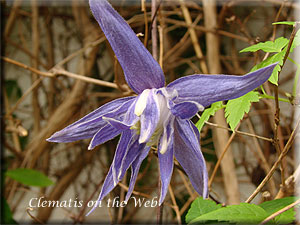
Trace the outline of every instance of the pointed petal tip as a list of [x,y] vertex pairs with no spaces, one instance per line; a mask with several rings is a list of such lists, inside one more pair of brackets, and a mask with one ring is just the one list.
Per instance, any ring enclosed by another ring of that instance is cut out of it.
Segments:
[[94,146],[90,143],[88,147],[89,152],[90,151],[93,150],[95,146]]
[[50,142],[54,142],[52,140],[52,137],[50,137],[46,139],[46,141]]
[[[127,204],[131,196],[131,194],[129,195],[126,194],[125,200],[126,204]],[[127,191],[127,193],[128,193],[128,192]]]
[[160,150],[160,154],[164,155],[166,153],[167,149],[168,146],[166,146],[167,142],[166,144],[162,146]]
[[162,200],[160,196],[159,202],[159,206],[161,206],[164,200],[163,198]]
[[75,141],[67,137],[69,136],[65,131],[64,129],[56,132],[51,136],[47,139],[45,140],[49,142],[63,143]]
[[98,206],[100,201],[101,203],[102,199],[98,199],[96,203],[93,207],[85,216],[89,216]]
[[59,139],[60,135],[59,132],[54,133],[53,135],[46,139],[46,141],[51,142],[61,142]]
[[144,135],[145,136],[140,136],[139,139],[139,144],[142,144],[146,142],[147,140],[146,141],[146,136]]

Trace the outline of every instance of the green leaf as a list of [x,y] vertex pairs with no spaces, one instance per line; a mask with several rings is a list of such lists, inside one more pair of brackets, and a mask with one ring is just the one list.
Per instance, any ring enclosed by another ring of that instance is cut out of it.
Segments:
[[198,129],[200,133],[203,126],[204,126],[205,122],[209,120],[209,118],[215,114],[215,112],[224,107],[224,106],[221,101],[220,102],[216,102],[211,105],[211,107],[204,110],[200,118],[196,124],[197,129],[198,127]]
[[259,50],[261,50],[265,52],[279,52],[288,44],[289,40],[283,37],[279,37],[281,38],[277,38],[273,43],[272,41],[262,42],[248,47],[240,51],[240,53],[245,52],[255,52]]
[[224,222],[249,224],[254,223],[258,223],[265,219],[268,215],[264,209],[259,206],[258,206],[254,204],[242,203],[239,205],[231,205],[213,211],[200,216],[191,221],[190,224],[199,223],[204,223],[208,221],[213,221]]
[[1,196],[2,200],[1,198],[2,202],[2,205],[4,209],[2,212],[3,213],[1,219],[1,224],[17,224],[17,222],[13,219],[13,215],[9,206],[6,200],[2,197]]
[[274,25],[290,25],[294,26],[296,23],[297,22],[289,21],[280,21],[282,22],[276,22],[271,24]]
[[273,55],[255,66],[251,69],[251,72],[255,71],[259,69],[270,65],[277,62],[278,63],[273,70],[273,71],[269,79],[270,82],[276,85],[278,85],[278,74],[280,71],[283,64],[283,60],[286,52],[286,47],[284,50],[278,53]]
[[292,208],[279,215],[274,218],[275,222],[278,224],[289,224],[293,223],[296,219],[296,213],[294,209]]
[[195,199],[191,205],[191,207],[188,212],[185,219],[187,224],[188,223],[190,222],[194,219],[200,216],[210,212],[218,209],[222,207],[221,204],[217,204],[213,201],[208,199],[204,199],[201,197],[199,197]]
[[36,170],[20,168],[12,170],[8,170],[5,175],[25,185],[31,186],[35,186],[44,187],[54,184],[55,183],[42,173]]
[[244,114],[249,112],[250,108],[252,102],[258,102],[259,100],[259,93],[254,91],[252,91],[236,99],[230,100],[229,100],[226,106],[225,113],[225,115],[227,122],[230,126],[232,130],[236,130],[235,129],[239,122],[244,116]]
[[[291,204],[297,200],[295,197],[284,197],[286,198],[271,200],[272,201],[267,201],[258,205],[261,207],[270,215]],[[281,224],[285,224],[292,223],[295,219],[295,213],[294,209],[290,209],[285,212],[275,217],[275,222]]]

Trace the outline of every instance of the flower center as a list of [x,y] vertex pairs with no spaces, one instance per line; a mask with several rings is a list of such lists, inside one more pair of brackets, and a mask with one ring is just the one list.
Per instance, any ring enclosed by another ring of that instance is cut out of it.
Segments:
[[[142,92],[137,101],[135,107],[134,111],[135,115],[141,117],[146,110],[151,110],[146,108],[149,107],[156,107],[158,111],[158,119],[156,119],[154,114],[153,117],[152,117],[148,115],[148,120],[153,120],[151,121],[146,121],[149,125],[155,123],[156,125],[155,129],[152,129],[152,133],[150,138],[147,138],[147,140],[143,140],[146,138],[140,138],[140,143],[145,143],[146,141],[148,146],[157,145],[160,138],[163,132],[164,128],[164,124],[168,121],[171,114],[170,110],[167,105],[167,98],[158,90],[160,89],[147,89]],[[141,135],[141,126],[142,120],[140,119],[135,125],[130,128],[132,129],[136,129],[137,134]],[[154,101],[154,103],[151,104],[151,101]]]

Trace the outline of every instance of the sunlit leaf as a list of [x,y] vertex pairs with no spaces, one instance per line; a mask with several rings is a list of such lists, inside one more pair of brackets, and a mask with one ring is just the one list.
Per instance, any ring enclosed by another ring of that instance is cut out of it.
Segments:
[[208,221],[226,222],[233,223],[238,223],[249,224],[258,223],[265,219],[268,215],[264,209],[259,206],[258,206],[254,204],[242,203],[239,205],[230,205],[226,207],[223,207],[218,209],[202,215],[192,220],[189,224],[201,223],[205,223]]
[[254,91],[252,91],[236,99],[230,100],[228,102],[225,109],[225,115],[227,122],[230,126],[233,131],[236,127],[240,121],[244,116],[244,114],[249,112],[250,108],[252,102],[258,102],[259,100],[259,93]]
[[200,118],[196,124],[197,129],[198,127],[199,132],[200,132],[204,125],[206,121],[208,121],[210,117],[214,115],[216,111],[217,111],[222,108],[223,108],[223,106],[222,102],[216,102],[212,104],[211,104],[210,108],[205,109],[202,114]]
[[279,37],[281,38],[277,38],[274,42],[272,41],[262,42],[248,47],[240,51],[241,53],[244,52],[255,52],[259,50],[261,50],[265,52],[279,52],[288,44],[289,40],[283,37]]
[[200,216],[210,212],[218,209],[222,207],[220,204],[217,204],[213,201],[208,199],[204,199],[201,197],[196,198],[191,205],[191,207],[188,212],[186,216],[186,223],[188,223],[192,221],[194,219]]

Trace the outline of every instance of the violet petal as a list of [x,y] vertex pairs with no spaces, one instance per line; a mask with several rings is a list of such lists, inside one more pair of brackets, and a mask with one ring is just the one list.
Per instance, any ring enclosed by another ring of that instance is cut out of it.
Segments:
[[175,101],[178,103],[185,101],[194,101],[200,104],[205,107],[210,105],[211,103],[224,100],[228,100],[237,98],[247,93],[256,88],[268,80],[274,68],[278,64],[273,64],[263,68],[256,71],[242,76],[224,75],[192,75],[180,78],[174,81],[167,86],[167,88],[175,89],[178,93],[178,96]]
[[199,141],[197,137],[197,133],[195,133],[196,129],[193,128],[194,126],[192,122],[188,120],[184,120],[176,118],[175,122],[174,137],[174,154],[176,158],[187,174],[194,188],[199,194],[205,198],[208,196],[208,176],[205,162],[204,158],[200,149]]
[[144,89],[159,88],[163,87],[165,82],[163,72],[161,68],[130,27],[125,21],[112,7],[106,0],[90,0],[89,2],[92,13],[99,24],[119,61],[121,66],[123,69],[127,83],[136,93],[141,93]]
[[108,123],[102,120],[102,116],[109,113],[111,116],[118,117],[126,112],[127,112],[128,108],[132,105],[135,100],[135,97],[125,97],[127,98],[122,98],[109,102],[90,113],[79,120],[70,125],[63,129],[53,134],[47,141],[52,142],[71,142],[79,140],[84,139],[92,138],[101,128]]

